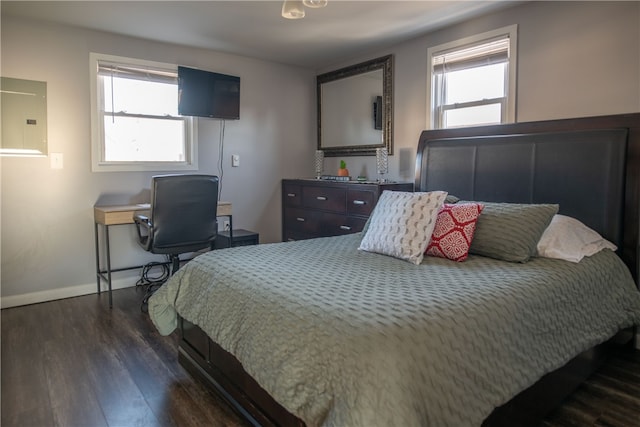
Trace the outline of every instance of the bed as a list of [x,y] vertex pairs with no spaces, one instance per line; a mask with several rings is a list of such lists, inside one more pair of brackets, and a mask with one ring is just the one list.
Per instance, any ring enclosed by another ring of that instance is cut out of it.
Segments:
[[203,254],[188,263],[149,300],[149,313],[161,333],[168,334],[178,327],[181,331],[180,360],[190,371],[205,378],[254,425],[523,425],[540,417],[593,371],[609,350],[632,343],[640,316],[640,298],[632,277],[637,276],[637,166],[640,114],[422,132],[417,146],[415,191],[421,192],[445,192],[464,201],[480,201],[487,205],[555,206],[559,213],[578,219],[619,248],[617,253],[606,249],[577,263],[534,256],[521,263],[472,254],[463,262],[428,256],[415,263],[359,249],[380,223],[377,206],[367,231],[352,235],[230,249]]

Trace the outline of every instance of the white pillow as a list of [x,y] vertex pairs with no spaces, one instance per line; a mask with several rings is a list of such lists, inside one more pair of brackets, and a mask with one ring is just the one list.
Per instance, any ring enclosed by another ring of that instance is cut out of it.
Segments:
[[447,192],[440,191],[426,192],[402,192],[385,190],[380,197],[371,216],[369,226],[358,249],[391,256],[417,264],[421,263],[427,246],[431,238],[438,213],[444,202]]
[[618,250],[614,244],[603,238],[595,231],[591,229],[578,220],[564,215],[556,214],[549,225],[543,233],[537,245],[538,256],[543,257],[560,259],[578,263],[584,256],[590,256],[604,249]]

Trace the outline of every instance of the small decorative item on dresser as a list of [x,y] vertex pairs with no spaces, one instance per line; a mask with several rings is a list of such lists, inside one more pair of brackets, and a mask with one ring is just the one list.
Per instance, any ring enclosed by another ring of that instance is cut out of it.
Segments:
[[386,178],[384,178],[384,174],[388,173],[388,152],[386,147],[376,148],[376,162],[378,177],[379,182],[386,182]]
[[337,175],[340,176],[348,177],[349,175],[349,171],[346,167],[346,165],[345,161],[341,160],[340,163],[340,167],[338,170],[338,171]]
[[315,153],[315,163],[316,179],[320,179],[321,176],[323,171],[324,165],[324,151],[322,150],[316,150]]

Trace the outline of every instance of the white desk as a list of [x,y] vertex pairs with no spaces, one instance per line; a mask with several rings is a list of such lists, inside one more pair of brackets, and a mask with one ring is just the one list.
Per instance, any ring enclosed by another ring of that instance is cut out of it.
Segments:
[[[110,250],[109,227],[115,225],[134,224],[134,215],[149,210],[151,205],[147,204],[132,205],[94,206],[95,253],[96,257],[97,292],[101,293],[101,280],[107,281],[109,296],[109,306],[112,307],[112,286],[111,273],[114,272],[140,268],[144,266],[138,266],[124,267],[111,269]],[[230,234],[233,229],[232,222],[232,206],[230,202],[219,201],[217,207],[217,217],[228,217],[230,225]],[[100,255],[99,226],[103,226],[106,261],[106,267],[104,270],[100,264]],[[230,240],[232,242],[232,234]]]

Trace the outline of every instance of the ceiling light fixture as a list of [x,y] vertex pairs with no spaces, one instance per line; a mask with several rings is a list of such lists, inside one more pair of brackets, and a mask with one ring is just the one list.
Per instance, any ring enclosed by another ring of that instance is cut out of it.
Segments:
[[285,0],[282,7],[282,17],[289,19],[300,19],[305,17],[305,12],[303,2],[302,0]]
[[326,6],[328,2],[328,0],[303,0],[304,7],[305,6],[311,8],[321,8]]
[[282,17],[289,19],[300,19],[305,17],[305,11],[304,7],[315,8],[321,8],[326,6],[329,0],[285,0],[282,7]]

